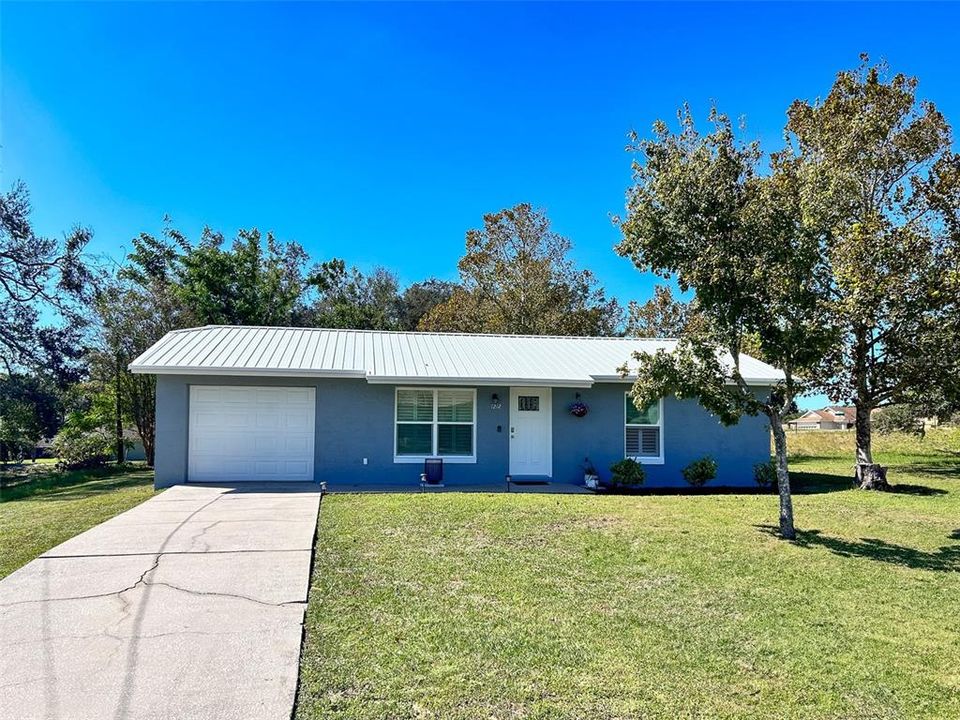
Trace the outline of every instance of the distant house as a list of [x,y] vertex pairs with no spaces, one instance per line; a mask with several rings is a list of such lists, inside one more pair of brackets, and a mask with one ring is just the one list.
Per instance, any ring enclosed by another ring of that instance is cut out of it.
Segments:
[[142,440],[139,434],[135,430],[127,429],[124,432],[124,440],[128,443],[125,452],[125,461],[142,461],[146,460],[146,455]]
[[856,410],[854,406],[829,406],[822,409],[808,411],[798,418],[788,422],[789,429],[794,430],[847,430],[853,428],[855,424]]
[[[749,417],[727,428],[694,400],[667,397],[640,411],[628,395],[633,379],[621,377],[618,369],[634,351],[672,350],[676,341],[651,339],[543,337],[313,329],[209,326],[171,332],[131,364],[132,372],[156,374],[156,486],[162,487],[184,482],[323,481],[337,485],[417,487],[426,462],[441,462],[446,485],[498,483],[506,478],[582,483],[586,458],[605,476],[611,464],[628,456],[645,465],[647,486],[686,486],[681,469],[707,454],[719,464],[715,485],[754,485],[754,465],[769,460],[769,429],[764,417]],[[742,355],[743,377],[760,392],[781,380],[780,370]]]

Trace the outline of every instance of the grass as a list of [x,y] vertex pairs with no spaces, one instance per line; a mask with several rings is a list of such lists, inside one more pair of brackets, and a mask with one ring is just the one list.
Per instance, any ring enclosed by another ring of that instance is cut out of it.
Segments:
[[27,460],[22,463],[8,463],[0,462],[0,490],[4,490],[11,486],[50,474],[55,468],[57,462],[56,458],[39,458],[35,460]]
[[142,465],[114,466],[91,470],[58,473],[50,463],[33,465],[29,464],[0,472],[0,579],[54,546],[147,499],[153,494],[153,472]]
[[887,465],[899,492],[879,494],[850,489],[852,437],[846,434],[792,434],[794,479],[805,493],[795,498],[800,541],[788,543],[775,538],[776,497],[762,494],[616,497],[525,494],[331,495],[323,498],[301,670],[297,718],[782,718],[960,718],[960,459],[947,450],[960,450],[959,431],[937,431],[921,442],[904,436],[876,439],[878,461]]

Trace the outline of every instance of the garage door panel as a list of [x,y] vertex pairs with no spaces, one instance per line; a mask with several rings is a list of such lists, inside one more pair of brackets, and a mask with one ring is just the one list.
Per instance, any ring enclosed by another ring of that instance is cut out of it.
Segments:
[[284,403],[286,395],[284,388],[257,388],[255,392],[257,403],[264,404],[273,404],[280,405]]
[[305,476],[312,473],[308,463],[299,461],[292,461],[288,460],[284,462],[284,473],[293,476]]
[[258,434],[253,440],[254,447],[257,453],[262,454],[275,454],[280,455],[284,450],[285,444],[282,437],[278,437],[276,433],[268,436]]
[[291,404],[299,404],[307,406],[313,406],[314,402],[314,394],[312,388],[286,388],[284,392],[283,402]]
[[222,396],[222,388],[216,387],[194,387],[191,392],[191,403],[220,403]]
[[202,410],[197,410],[193,415],[192,427],[203,429],[215,430],[223,426],[223,416],[215,411]]
[[300,431],[307,426],[312,427],[313,413],[312,409],[302,409],[290,407],[280,418],[284,428],[289,430]]
[[218,417],[218,424],[224,427],[238,430],[243,429],[250,428],[252,424],[252,418],[246,413],[244,408],[228,408],[224,409],[223,413]]
[[315,390],[310,388],[192,386],[190,398],[188,480],[197,482],[210,481],[313,481],[314,444]]
[[216,457],[206,456],[200,456],[193,459],[189,481],[215,481],[228,482],[244,478],[254,472],[254,463],[243,460],[233,460],[225,459],[221,456]]
[[255,463],[255,470],[259,475],[266,476],[280,476],[283,463],[280,461],[266,461],[260,460]]
[[310,437],[304,436],[289,436],[284,439],[284,450],[291,455],[298,455],[305,454],[310,449]]
[[278,408],[270,411],[259,410],[255,417],[255,421],[257,429],[281,429],[281,423],[282,411]]

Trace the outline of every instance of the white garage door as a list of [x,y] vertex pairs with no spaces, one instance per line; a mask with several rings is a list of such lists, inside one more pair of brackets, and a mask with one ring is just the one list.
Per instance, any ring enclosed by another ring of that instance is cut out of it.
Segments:
[[315,388],[301,388],[207,386],[191,386],[190,393],[188,472],[188,482],[274,481],[313,481],[314,465]]

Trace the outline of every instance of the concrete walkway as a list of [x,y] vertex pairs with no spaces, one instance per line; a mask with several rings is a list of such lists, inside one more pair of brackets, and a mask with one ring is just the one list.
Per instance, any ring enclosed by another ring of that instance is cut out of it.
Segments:
[[289,719],[294,702],[302,631],[320,495],[316,485],[284,486],[252,487],[179,486],[170,489],[140,505],[64,543],[0,581],[0,718],[93,719]]

